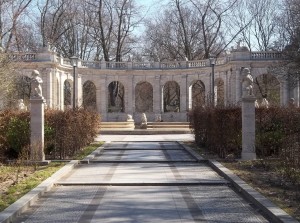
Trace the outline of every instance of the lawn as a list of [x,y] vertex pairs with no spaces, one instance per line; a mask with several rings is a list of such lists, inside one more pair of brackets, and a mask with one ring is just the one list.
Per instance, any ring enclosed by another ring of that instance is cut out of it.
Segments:
[[[8,164],[0,164],[0,211],[2,211],[7,207],[45,180],[62,167],[64,166],[65,162],[52,162],[46,166],[27,165],[21,160],[16,161],[16,162]],[[82,159],[104,143],[93,143],[83,149],[78,153],[71,159],[78,160]]]

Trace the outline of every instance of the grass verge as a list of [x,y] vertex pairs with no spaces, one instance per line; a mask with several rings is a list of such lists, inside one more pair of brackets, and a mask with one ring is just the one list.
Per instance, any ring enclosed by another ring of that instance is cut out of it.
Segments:
[[[66,164],[59,162],[52,162],[46,166],[38,166],[22,165],[22,162],[17,162],[16,164],[5,165],[0,163],[0,211],[2,211],[10,205],[16,201],[28,192],[37,186],[43,181],[49,177]],[[81,151],[72,158],[74,160],[78,160],[82,159],[88,155],[103,144],[103,142],[96,142],[98,143],[93,143],[88,146],[84,147]]]

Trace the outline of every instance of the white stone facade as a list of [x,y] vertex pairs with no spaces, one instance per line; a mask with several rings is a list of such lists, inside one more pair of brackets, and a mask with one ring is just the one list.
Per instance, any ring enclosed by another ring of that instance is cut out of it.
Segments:
[[[102,121],[126,121],[128,114],[132,115],[135,121],[140,120],[141,113],[135,112],[135,88],[139,82],[146,82],[150,83],[153,89],[153,108],[151,112],[145,112],[147,117],[148,121],[153,122],[156,116],[160,114],[163,121],[187,121],[187,112],[191,107],[192,102],[191,87],[196,81],[201,80],[205,87],[205,95],[208,99],[211,94],[211,75],[212,69],[209,64],[209,60],[201,60],[199,61],[148,62],[147,63],[129,62],[97,62],[79,61],[79,65],[76,69],[76,93],[75,97],[77,105],[82,105],[83,86],[86,81],[91,81],[96,86],[96,108],[102,117]],[[55,52],[46,51],[41,53],[17,55],[13,58],[17,60],[16,67],[22,75],[30,75],[33,69],[38,70],[44,82],[42,91],[48,108],[58,109],[62,110],[65,109],[64,102],[64,82],[67,80],[73,87],[73,69],[70,65],[69,59],[59,57]],[[244,51],[240,52],[234,51],[229,55],[217,59],[214,73],[215,83],[222,82],[223,83],[224,104],[236,104],[241,102],[242,93],[241,72],[242,68],[246,67],[250,68],[253,77],[266,73],[269,66],[280,61],[280,54],[273,52],[254,52]],[[168,81],[174,81],[180,86],[180,107],[178,112],[164,112],[163,103],[163,88]],[[114,81],[118,81],[124,85],[124,112],[108,112],[108,85]],[[298,106],[299,104],[299,87],[292,90],[288,89],[288,83],[283,80],[279,80],[280,84],[280,95],[281,105],[286,105],[291,97],[294,97]],[[218,95],[217,87],[214,92]]]

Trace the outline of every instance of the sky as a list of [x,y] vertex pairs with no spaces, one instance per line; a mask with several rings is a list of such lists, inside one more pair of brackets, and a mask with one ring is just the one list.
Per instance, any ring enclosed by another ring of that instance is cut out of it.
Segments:
[[159,9],[162,5],[167,3],[168,0],[136,0],[136,2],[138,5],[142,5],[146,7],[144,7],[145,13],[147,13],[147,16],[150,16],[151,14],[155,14],[156,10],[160,10]]

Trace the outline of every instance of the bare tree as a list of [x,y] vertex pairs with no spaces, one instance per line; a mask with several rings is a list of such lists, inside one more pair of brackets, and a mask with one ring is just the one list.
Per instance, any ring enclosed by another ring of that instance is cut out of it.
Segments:
[[[9,50],[14,40],[14,38],[18,38],[17,31],[18,33],[18,25],[27,8],[29,7],[32,1],[33,0],[1,0],[0,3],[0,46],[4,48],[5,52]],[[15,41],[18,42],[18,40]]]
[[129,53],[132,49],[135,42],[135,38],[133,34],[133,30],[137,27],[140,22],[139,17],[138,9],[136,5],[134,0],[115,0],[111,1],[107,0],[86,0],[89,5],[90,13],[94,22],[93,25],[93,37],[96,41],[101,47],[101,52],[99,48],[97,51],[98,53],[97,58],[101,59],[100,58],[100,53],[102,52],[105,61],[109,61],[113,60],[118,62],[122,61],[123,57]]
[[210,54],[219,55],[232,43],[249,22],[243,27],[236,29],[232,34],[226,31],[232,18],[232,12],[240,1],[234,0],[228,0],[224,1],[208,0],[203,1],[193,0],[186,1],[180,0],[170,0],[168,7],[154,20],[151,18],[146,24],[145,42],[149,44],[145,48],[145,53],[154,59],[186,59],[190,60],[199,59],[205,59],[209,58]]
[[[258,50],[265,51],[272,49],[277,38],[279,33],[278,27],[279,21],[279,11],[280,5],[278,0],[252,0],[248,1],[242,1],[238,4],[236,9],[234,13],[236,15],[234,20],[234,25],[240,27],[245,27],[239,36],[240,40],[242,40],[247,45],[250,50],[254,48]],[[251,21],[250,23],[247,21]]]

